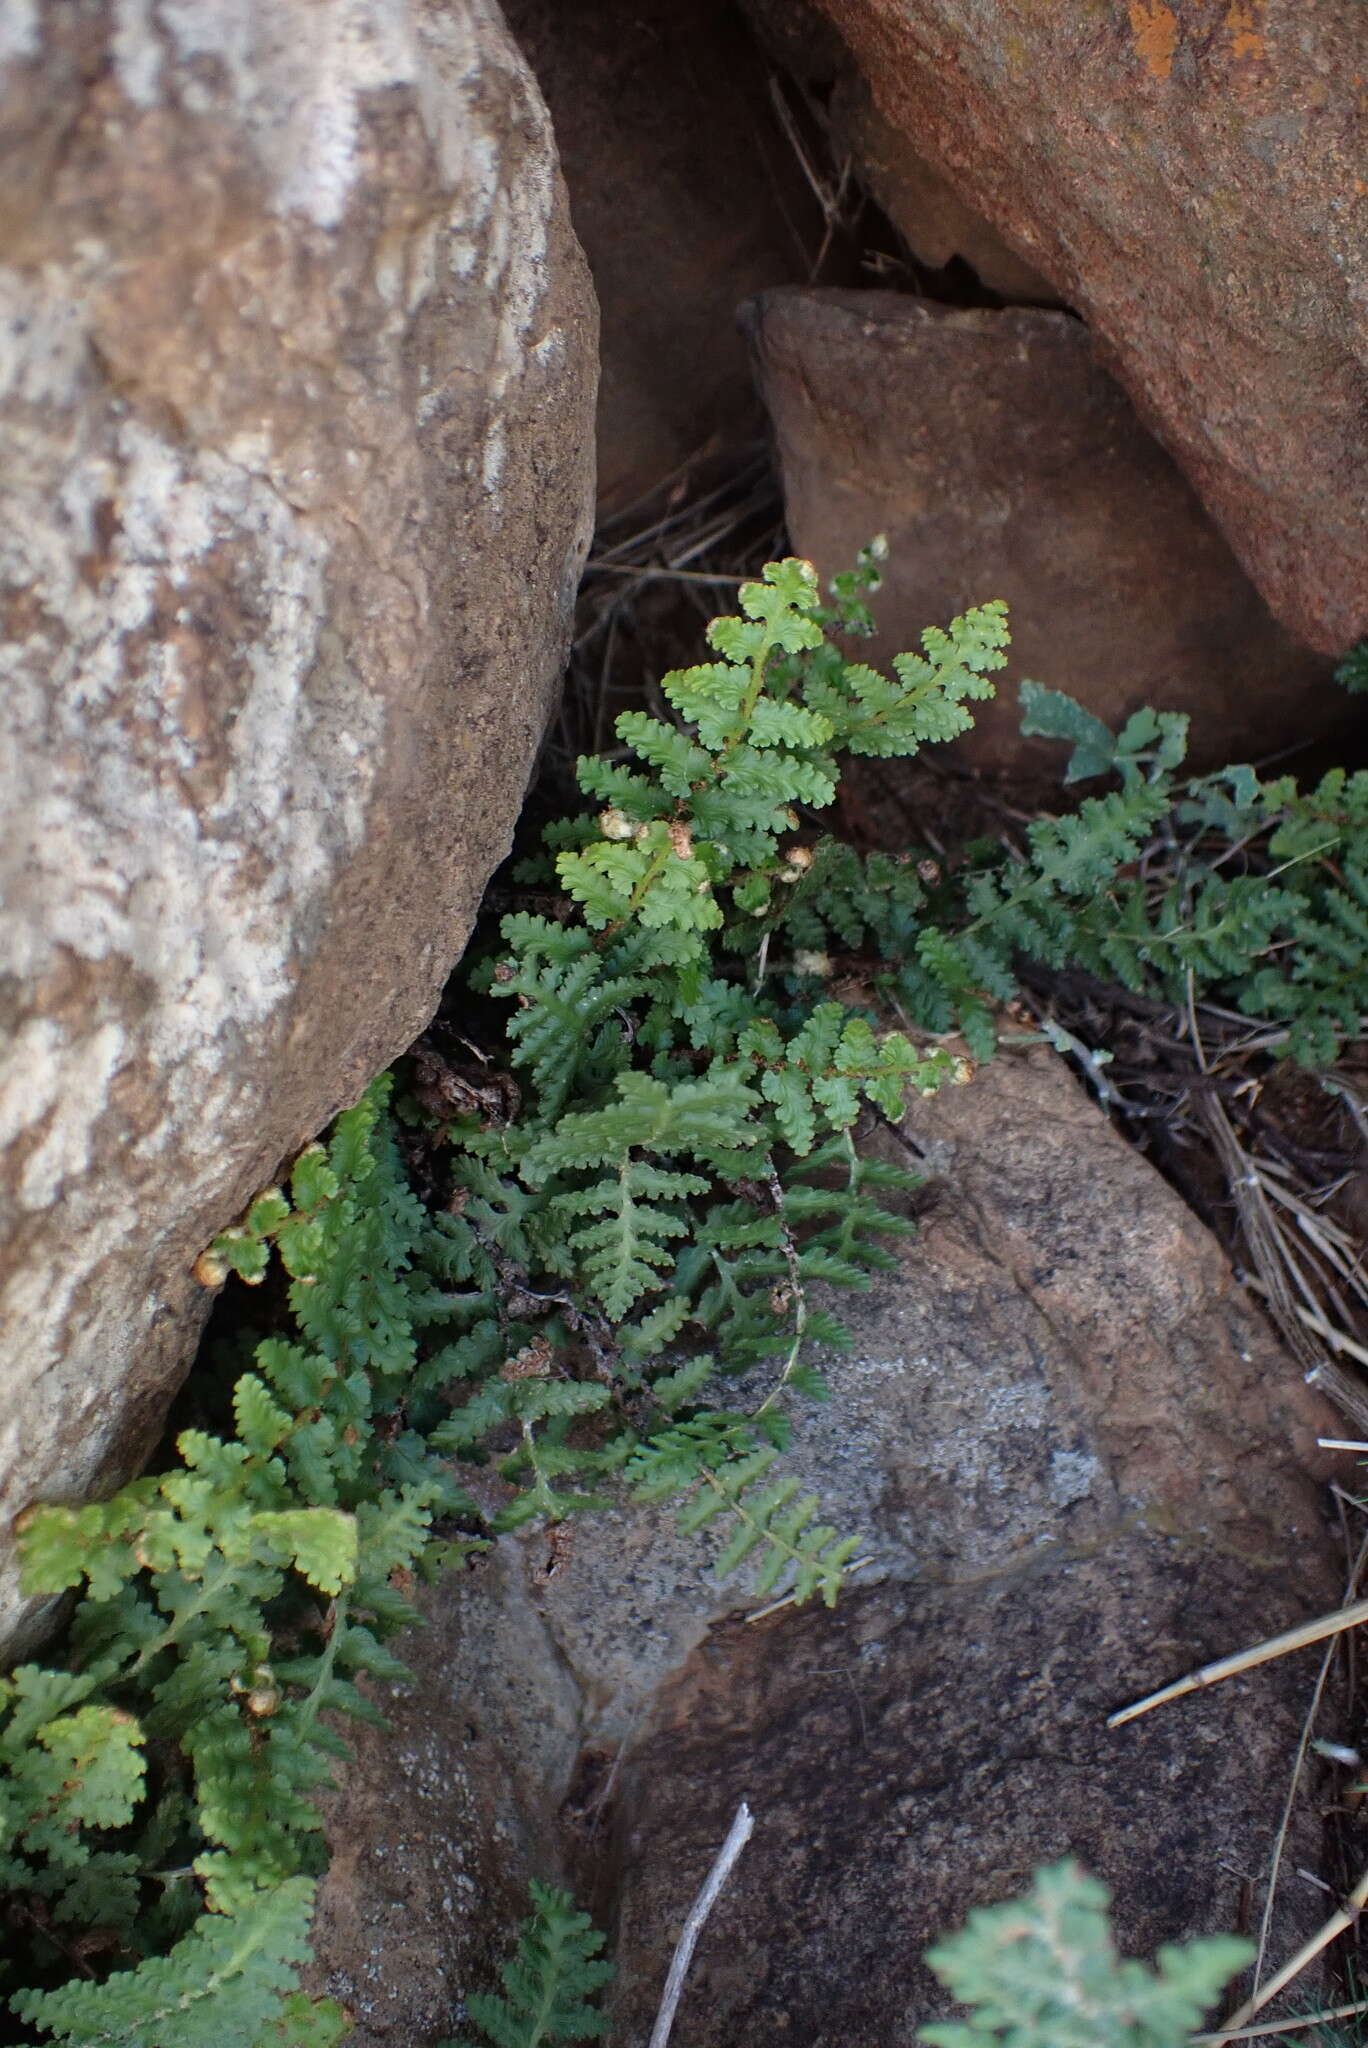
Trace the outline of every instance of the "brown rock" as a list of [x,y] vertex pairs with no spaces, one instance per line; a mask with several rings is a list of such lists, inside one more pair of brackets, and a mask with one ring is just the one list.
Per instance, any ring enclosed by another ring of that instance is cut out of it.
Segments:
[[1337,655],[1368,631],[1368,156],[1364,141],[1365,36],[1361,0],[1068,0],[820,0],[847,41],[883,115],[1092,327],[1107,361],[1188,476],[1276,615],[1310,646]]
[[876,200],[918,260],[932,270],[942,270],[956,258],[968,264],[986,290],[1012,302],[1055,304],[1060,295],[1045,277],[1018,256],[989,222],[965,202],[935,167],[910,148],[906,136],[884,117],[862,78],[843,79],[834,99],[834,115],[844,144],[849,148]]
[[757,290],[810,275],[825,238],[825,224],[770,99],[768,71],[730,0],[510,0],[505,11],[550,104],[576,231],[586,251],[602,311],[602,370],[598,432],[600,508],[605,517],[620,511],[692,460],[695,475],[736,459],[737,447],[763,436],[763,422],[735,318],[735,306]]
[[[5,1557],[15,1510],[126,1477],[155,1434],[204,1312],[190,1266],[205,1242],[427,1019],[509,835],[555,685],[591,508],[594,311],[582,262],[568,226],[545,109],[493,6],[270,1],[187,11],[72,7],[10,7],[0,30],[0,309],[4,510],[0,592],[8,628],[0,753],[5,1048],[0,1069],[0,1315],[6,1376],[0,1479]],[[7,1563],[0,1622],[13,1621],[14,1581]]]
[[521,1546],[506,1541],[487,1563],[420,1596],[430,1624],[399,1647],[415,1678],[412,1688],[378,1690],[388,1727],[361,1729],[326,1818],[331,1864],[321,1887],[313,1929],[312,1990],[339,1998],[356,2023],[348,2048],[412,2048],[449,2037],[461,2015],[461,2000],[472,1988],[492,1989],[527,1908],[527,1879],[561,1877],[556,1823],[575,1768],[582,1700],[529,1596]]
[[[1240,1924],[1247,1877],[1257,1915],[1315,1655],[1278,1663],[1111,1733],[1108,1711],[1187,1669],[1336,1602],[1311,1466],[1315,1403],[1231,1281],[1213,1241],[1046,1054],[1001,1059],[969,1088],[913,1108],[905,1127],[944,1174],[941,1198],[900,1267],[853,1316],[855,1350],[832,1369],[833,1401],[798,1438],[800,1475],[868,1536],[883,1582],[843,1595],[835,1611],[783,1612],[758,1625],[728,1620],[661,1689],[620,1774],[616,1829],[602,1862],[615,1898],[619,1976],[614,2041],[643,2048],[677,1929],[742,1796],[753,1806],[757,1830],[706,1929],[680,2011],[679,2036],[693,2047],[912,2048],[918,2027],[947,2006],[920,1955],[973,1906],[1013,1896],[1040,1862],[1073,1853],[1113,1886],[1124,1950]],[[1280,1958],[1318,1918],[1317,1901],[1295,1883],[1286,1889],[1273,1953]],[[1308,1800],[1293,1830],[1314,1867],[1320,1826]]]
[[[865,1531],[874,1562],[837,1605],[747,1622],[744,1586],[706,1577],[723,1537],[683,1538],[669,1512],[621,1509],[577,1522],[569,1554],[547,1581],[545,1535],[504,1538],[487,1564],[439,1590],[396,1742],[369,1738],[329,1820],[337,1860],[320,1907],[320,1977],[356,2011],[355,2048],[418,2044],[459,2026],[461,1996],[487,1984],[511,1940],[509,1882],[570,1875],[617,1945],[614,2043],[644,2048],[679,1924],[742,1795],[753,1803],[758,1829],[703,1937],[675,2036],[691,2048],[904,2048],[943,1999],[919,1963],[923,1947],[975,1905],[1019,1891],[1039,1861],[1073,1851],[1113,1884],[1126,1946],[1237,1925],[1246,1875],[1257,1914],[1315,1654],[1275,1664],[1111,1734],[1106,1712],[1191,1666],[1334,1604],[1338,1590],[1315,1481],[1315,1429],[1329,1420],[1238,1289],[1214,1240],[1044,1050],[1002,1057],[972,1084],[912,1109],[905,1128],[938,1180],[920,1235],[866,1297],[837,1298],[855,1345],[830,1365],[831,1402],[800,1417],[790,1468],[839,1525]],[[1318,1915],[1317,1895],[1292,1886],[1277,1915],[1276,1956]],[[1318,1819],[1300,1808],[1287,1865],[1318,1859]]]
[[[1113,726],[1144,704],[1191,713],[1193,756],[1207,765],[1254,756],[1347,724],[1352,711],[1321,658],[1300,646],[1273,620],[1178,469],[1138,421],[1125,395],[1097,361],[1085,327],[1065,313],[1038,309],[954,309],[891,293],[786,290],[766,293],[748,310],[761,386],[776,428],[792,544],[828,573],[848,565],[875,532],[887,534],[891,556],[876,608],[880,632],[873,659],[917,644],[921,630],[989,597],[1006,599],[1012,617],[1011,679],[1027,676],[1068,692]],[[975,708],[975,732],[958,745],[963,758],[990,772],[1038,773],[1057,780],[1060,750],[1020,739],[1015,688],[1008,681],[995,704]]]

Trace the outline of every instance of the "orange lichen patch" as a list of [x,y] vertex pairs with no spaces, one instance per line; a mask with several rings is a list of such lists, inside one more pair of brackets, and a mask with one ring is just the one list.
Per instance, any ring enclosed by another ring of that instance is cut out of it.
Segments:
[[1160,0],[1133,0],[1128,9],[1136,54],[1142,58],[1153,77],[1164,80],[1170,76],[1173,58],[1179,37],[1178,23],[1173,11]]
[[1231,36],[1231,50],[1234,57],[1260,59],[1265,55],[1265,40],[1258,26],[1259,0],[1231,0],[1226,17],[1226,26]]

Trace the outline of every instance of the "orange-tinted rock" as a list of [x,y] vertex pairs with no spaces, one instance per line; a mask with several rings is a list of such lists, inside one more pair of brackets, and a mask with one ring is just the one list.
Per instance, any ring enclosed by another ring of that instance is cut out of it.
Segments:
[[1088,320],[1106,360],[1189,477],[1254,582],[1287,628],[1325,653],[1340,653],[1368,631],[1368,139],[1364,138],[1368,42],[1361,0],[908,0],[819,0],[849,45],[888,124]]
[[826,574],[847,566],[873,534],[886,533],[891,553],[875,608],[880,630],[874,659],[917,644],[920,631],[990,597],[1008,601],[1013,639],[1009,676],[995,704],[975,707],[975,732],[957,745],[962,758],[991,773],[1058,775],[1058,750],[1021,739],[1013,678],[1030,677],[1070,693],[1113,726],[1144,704],[1191,713],[1194,757],[1210,764],[1253,757],[1346,724],[1353,711],[1322,658],[1297,643],[1272,617],[1174,463],[1138,420],[1125,394],[1098,361],[1086,327],[1066,313],[1033,308],[955,309],[902,295],[789,289],[763,294],[748,311],[761,387],[775,425],[792,543]]
[[0,707],[0,1321],[4,1422],[0,1446],[0,1634],[13,1618],[11,1517],[37,1497],[73,1497],[126,1476],[153,1440],[204,1313],[192,1261],[258,1187],[424,1025],[467,935],[489,871],[505,850],[557,680],[591,511],[595,308],[570,228],[545,109],[523,61],[487,1],[251,0],[192,10],[71,6],[7,8],[0,26],[0,477],[0,601],[8,635]]
[[1060,296],[1048,280],[1015,253],[986,219],[967,204],[936,168],[910,148],[906,137],[886,119],[862,79],[845,79],[834,97],[833,109],[843,143],[849,148],[874,197],[919,261],[932,270],[942,270],[956,258],[969,265],[984,288],[1009,302],[1055,304]]

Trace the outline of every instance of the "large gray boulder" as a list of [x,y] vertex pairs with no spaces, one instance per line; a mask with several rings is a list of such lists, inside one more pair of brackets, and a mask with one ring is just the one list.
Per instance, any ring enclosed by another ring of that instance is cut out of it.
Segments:
[[191,1273],[203,1243],[426,1022],[511,832],[560,667],[590,518],[596,314],[539,93],[490,0],[150,0],[136,8],[27,3],[0,13],[0,476],[0,599],[6,633],[0,709],[0,1630],[15,1622],[12,1517],[35,1498],[72,1498],[123,1479],[146,1451],[193,1344],[206,1298]]

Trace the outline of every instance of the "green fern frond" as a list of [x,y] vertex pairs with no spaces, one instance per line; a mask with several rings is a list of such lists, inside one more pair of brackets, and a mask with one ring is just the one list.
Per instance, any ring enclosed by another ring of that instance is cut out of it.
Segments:
[[859,1536],[841,1535],[833,1526],[813,1520],[820,1505],[814,1496],[800,1494],[798,1482],[787,1478],[765,1483],[779,1453],[769,1447],[760,1447],[717,1467],[701,1469],[697,1497],[680,1512],[680,1527],[687,1533],[696,1533],[725,1515],[738,1523],[714,1568],[724,1578],[758,1552],[762,1560],[753,1588],[756,1597],[766,1597],[781,1586],[797,1605],[820,1592],[825,1604],[833,1607],[844,1579],[845,1568],[860,1546]]
[[[613,1978],[612,1966],[599,1957],[605,1939],[567,1893],[534,1880],[530,1887],[534,1910],[521,1928],[516,1953],[501,1973],[503,1995],[473,1994],[466,1999],[467,2015],[483,2036],[488,2048],[552,2048],[552,2044],[604,2038],[607,2032],[607,2018],[588,2003]],[[445,2043],[445,2048],[475,2048],[469,2040]]]
[[233,1916],[205,1915],[166,1957],[150,1958],[133,1970],[117,1972],[100,1984],[76,1980],[57,1991],[20,1994],[11,2002],[19,2018],[74,2048],[94,2048],[97,2043],[126,2048],[222,2048],[230,2041],[255,2045],[271,2039],[268,2029],[281,2020],[282,1998],[295,1990],[299,1969],[306,1961],[315,1887],[308,1878],[295,1878],[258,1897],[248,1910]]

